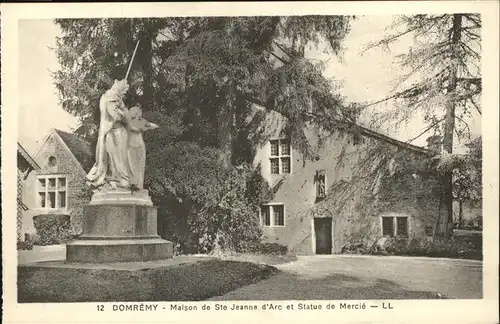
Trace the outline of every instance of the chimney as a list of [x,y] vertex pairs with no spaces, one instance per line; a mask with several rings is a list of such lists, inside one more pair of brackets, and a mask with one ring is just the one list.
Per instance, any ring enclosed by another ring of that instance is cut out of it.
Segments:
[[441,152],[442,148],[442,141],[441,136],[437,135],[433,135],[433,136],[428,137],[426,141],[427,141],[427,149],[433,153],[435,154],[439,154]]

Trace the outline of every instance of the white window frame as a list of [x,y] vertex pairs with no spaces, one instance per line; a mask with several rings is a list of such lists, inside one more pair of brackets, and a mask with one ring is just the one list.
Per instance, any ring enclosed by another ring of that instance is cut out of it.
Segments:
[[[285,204],[283,203],[270,203],[266,204],[263,204],[259,210],[259,215],[261,226],[266,228],[271,227],[285,227],[286,225],[286,211]],[[273,206],[282,206],[283,210],[283,225],[275,225],[275,221],[273,209]],[[262,207],[267,207],[269,212],[270,218],[270,225],[265,225],[265,222],[263,218],[262,211]]]
[[[291,174],[292,172],[292,153],[291,140],[288,138],[279,138],[275,139],[271,139],[269,142],[270,148],[270,153],[269,151],[270,157],[269,156],[270,173],[273,175],[287,174]],[[283,173],[282,166],[282,159],[286,159],[285,158],[289,160],[289,172],[285,173]],[[289,153],[290,154],[282,154],[281,144],[286,141],[287,143],[288,141]],[[272,165],[271,160],[278,160],[278,173],[273,173],[272,170]],[[278,155],[272,155],[272,142],[277,142],[278,146]]]
[[409,237],[411,228],[410,223],[410,219],[411,219],[410,215],[406,214],[385,214],[387,215],[382,215],[380,218],[380,224],[381,232],[382,236],[384,236],[383,231],[383,218],[393,218],[393,232],[391,237],[398,237],[397,218],[406,218],[407,220],[407,235],[403,237]]
[[[35,190],[36,194],[36,203],[37,209],[48,210],[63,210],[63,211],[68,209],[68,179],[67,175],[63,174],[47,174],[43,175],[37,175],[36,180]],[[60,207],[59,201],[59,197],[58,193],[64,191],[65,193],[65,207]],[[55,192],[55,202],[54,200],[55,208],[49,207],[49,192]],[[45,207],[41,206],[39,197],[39,193],[43,192],[45,193]],[[65,179],[65,186],[64,190],[59,189],[59,179]],[[53,190],[49,188],[49,179],[55,179],[55,186]],[[43,191],[39,184],[41,179],[45,179],[45,187]]]

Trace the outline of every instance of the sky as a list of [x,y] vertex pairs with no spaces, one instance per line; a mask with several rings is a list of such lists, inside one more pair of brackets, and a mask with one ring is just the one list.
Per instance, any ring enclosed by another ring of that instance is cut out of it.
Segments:
[[[20,96],[18,140],[31,154],[35,154],[44,138],[49,133],[51,128],[55,128],[66,131],[71,131],[77,127],[77,119],[66,112],[60,107],[57,92],[50,72],[58,71],[59,66],[55,52],[50,49],[55,47],[56,37],[60,35],[59,27],[50,20],[24,20],[19,22],[19,80]],[[352,23],[352,29],[344,41],[345,51],[340,62],[337,58],[322,53],[321,49],[313,49],[308,53],[309,57],[328,61],[324,75],[342,81],[342,94],[351,102],[370,102],[382,99],[389,94],[392,88],[391,82],[398,76],[400,72],[394,62],[396,54],[404,52],[410,44],[410,40],[404,40],[392,47],[390,52],[379,49],[374,49],[361,55],[362,50],[367,43],[380,39],[392,20],[392,16],[367,16],[359,18]],[[404,141],[419,133],[426,125],[417,117],[408,127],[397,131],[393,129],[383,131],[385,134]],[[481,134],[480,118],[476,118],[471,122],[473,134]],[[425,146],[426,135],[417,140],[412,144]],[[376,109],[383,109],[387,106],[381,105]]]
[[35,154],[40,144],[49,132],[51,128],[55,128],[67,131],[71,131],[77,124],[77,119],[71,116],[60,107],[57,92],[51,73],[57,71],[59,66],[55,52],[48,49],[56,45],[56,38],[60,33],[59,27],[53,24],[51,20],[22,20],[19,24],[19,114],[18,140],[30,154]]

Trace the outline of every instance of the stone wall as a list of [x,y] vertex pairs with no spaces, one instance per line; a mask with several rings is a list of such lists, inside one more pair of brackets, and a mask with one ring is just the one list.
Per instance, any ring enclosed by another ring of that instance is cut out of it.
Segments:
[[23,174],[18,168],[17,173],[17,216],[16,214],[17,241],[24,241],[23,222],[23,217],[24,211],[23,206],[19,203],[22,202],[23,188]]
[[[56,133],[52,132],[48,139],[43,145],[34,159],[41,167],[40,171],[31,173],[25,183],[25,187],[23,191],[23,200],[29,209],[25,214],[25,227],[30,232],[34,230],[32,222],[33,216],[44,214],[67,214],[71,215],[71,223],[73,234],[79,234],[82,229],[82,216],[83,208],[88,202],[90,197],[86,197],[82,195],[87,187],[85,183],[85,172],[79,163]],[[37,175],[58,174],[66,176],[67,186],[67,207],[59,209],[48,209],[40,208],[37,200],[38,196],[36,188]],[[50,166],[48,162],[50,157],[55,157],[56,161],[55,166]]]
[[[355,145],[351,138],[334,134],[322,139],[323,144],[320,149],[318,144],[321,133],[309,131],[308,138],[317,151],[317,158],[312,161],[304,161],[298,151],[292,150],[293,169],[291,173],[286,175],[272,175],[268,173],[269,157],[269,147],[267,143],[258,149],[254,163],[262,165],[263,175],[273,186],[282,181],[272,203],[283,203],[285,207],[285,227],[264,227],[264,241],[286,245],[292,251],[299,254],[314,254],[314,217],[331,217],[333,225],[333,252],[338,253],[347,243],[357,243],[372,244],[382,236],[381,216],[408,216],[409,237],[426,237],[426,226],[434,229],[439,211],[439,185],[428,173],[427,157],[420,153],[401,148],[378,139],[362,136]],[[315,175],[318,170],[323,170],[326,176],[327,196],[319,202],[316,197]]]

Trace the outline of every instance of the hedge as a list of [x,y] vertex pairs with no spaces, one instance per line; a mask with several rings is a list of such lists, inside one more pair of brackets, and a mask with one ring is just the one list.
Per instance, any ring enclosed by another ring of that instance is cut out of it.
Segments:
[[476,236],[472,237],[453,237],[450,239],[436,238],[434,240],[428,239],[389,238],[382,247],[375,244],[372,246],[368,246],[361,244],[351,244],[343,248],[342,253],[351,254],[393,255],[404,256],[415,256],[465,259],[482,260],[482,240],[481,236]]
[[35,242],[36,245],[50,245],[66,243],[72,239],[72,236],[70,230],[70,215],[54,214],[50,214],[48,215],[44,214],[42,215],[38,215],[33,217],[33,221],[35,229],[37,234],[37,238]]
[[277,243],[253,243],[248,245],[248,246],[244,252],[252,253],[265,254],[279,255],[283,255],[287,254],[288,250],[288,247]]
[[18,241],[17,244],[17,250],[32,250],[33,248],[34,242],[30,239],[28,239],[24,241]]

